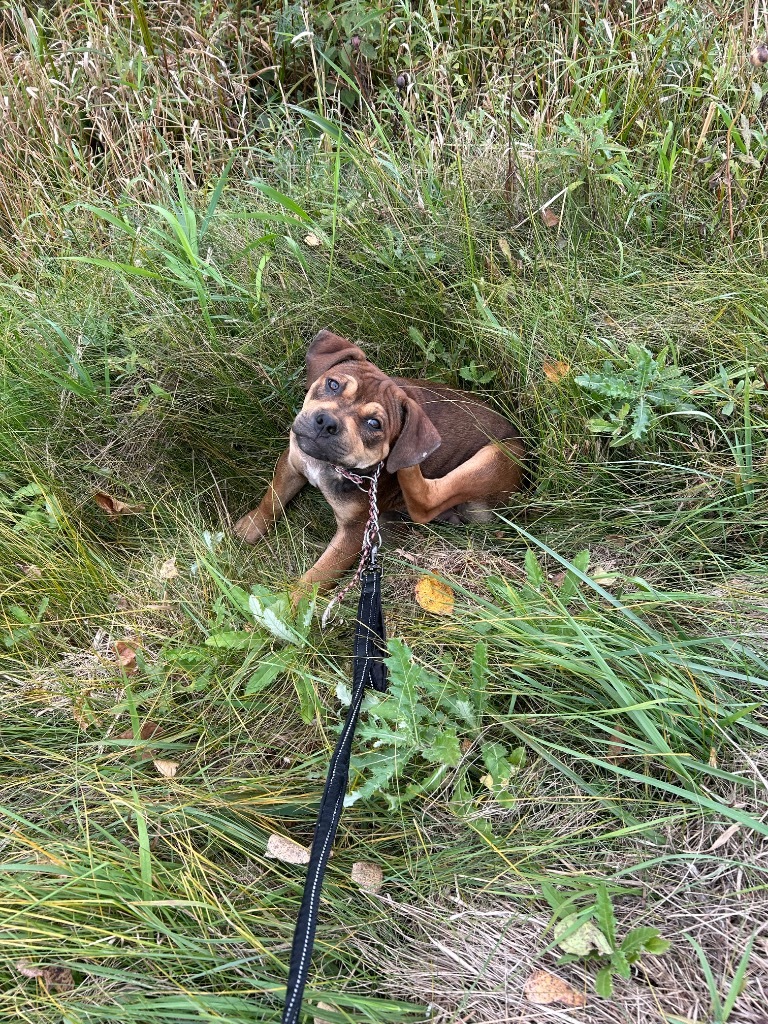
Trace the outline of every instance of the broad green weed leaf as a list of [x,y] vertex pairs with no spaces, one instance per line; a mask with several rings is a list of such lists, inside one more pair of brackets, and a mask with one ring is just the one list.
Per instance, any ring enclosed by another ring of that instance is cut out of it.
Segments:
[[257,595],[252,594],[249,599],[249,609],[256,622],[278,639],[290,644],[300,647],[304,645],[306,639],[299,634],[279,611],[287,612],[287,608],[281,609],[276,601],[274,606],[267,606]]
[[430,746],[426,747],[422,752],[424,758],[431,763],[447,765],[452,767],[458,764],[461,759],[461,749],[459,739],[455,729],[449,729],[435,736]]
[[245,695],[250,696],[260,692],[270,685],[277,677],[287,672],[293,663],[294,652],[290,650],[284,650],[279,652],[273,652],[265,656],[258,668],[250,678],[246,686]]
[[534,588],[539,588],[544,581],[545,577],[544,572],[539,563],[533,549],[527,548],[525,556],[525,568],[527,577],[529,582]]
[[205,646],[226,650],[254,650],[265,645],[265,640],[256,635],[245,631],[231,630],[211,633],[205,640]]
[[602,955],[609,955],[614,951],[605,936],[590,918],[579,925],[577,920],[584,915],[580,912],[569,915],[556,924],[554,932],[556,942],[564,952],[582,957],[586,957],[594,951]]
[[300,716],[306,724],[311,724],[315,719],[319,711],[319,703],[311,674],[303,669],[295,667],[292,674],[294,684],[299,700]]

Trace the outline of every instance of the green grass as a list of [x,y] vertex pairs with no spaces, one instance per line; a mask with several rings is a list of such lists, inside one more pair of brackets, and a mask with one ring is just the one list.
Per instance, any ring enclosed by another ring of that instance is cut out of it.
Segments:
[[[490,528],[413,527],[385,551],[387,629],[415,652],[426,722],[439,721],[440,701],[474,687],[483,712],[459,734],[461,757],[423,790],[434,769],[417,741],[384,794],[359,800],[345,812],[329,870],[307,1002],[330,1020],[410,1021],[429,1020],[557,1019],[520,996],[529,971],[542,966],[586,987],[594,1021],[636,1020],[755,1020],[762,1007],[758,978],[768,967],[758,930],[768,908],[764,861],[768,604],[766,473],[766,71],[747,62],[762,10],[713,5],[554,6],[552,11],[458,5],[310,8],[308,37],[300,8],[131,3],[3,10],[2,60],[13,101],[0,128],[0,807],[0,1016],[32,1022],[277,1021],[304,871],[264,857],[271,832],[307,844],[341,713],[336,687],[348,680],[352,615],[291,654],[290,669],[250,697],[245,690],[273,641],[258,631],[226,649],[205,640],[250,624],[221,581],[282,591],[319,555],[333,523],[317,492],[300,496],[269,541],[252,550],[235,543],[230,524],[262,495],[302,394],[304,348],[323,325],[358,340],[383,369],[473,388],[518,422],[531,450],[531,485]],[[594,964],[556,967],[546,890],[588,907],[605,884],[621,931],[656,926],[673,944],[602,1001],[593,994]],[[685,411],[660,412],[640,441],[616,448],[588,425],[609,410],[575,378],[623,363],[632,344],[660,353],[686,376]],[[437,620],[417,608],[412,588],[421,570],[437,573],[456,590],[456,615]],[[484,783],[488,744],[519,752],[507,790]],[[376,861],[385,874],[382,898],[364,894],[348,877],[356,860]],[[70,968],[75,987],[56,992],[18,966]],[[136,510],[110,519],[92,498],[103,490]],[[121,670],[113,645],[124,640],[138,650],[136,673]],[[149,721],[163,730],[146,742],[118,738]],[[487,648],[487,671],[472,674],[478,641]],[[173,779],[159,774],[156,759],[178,763]]]

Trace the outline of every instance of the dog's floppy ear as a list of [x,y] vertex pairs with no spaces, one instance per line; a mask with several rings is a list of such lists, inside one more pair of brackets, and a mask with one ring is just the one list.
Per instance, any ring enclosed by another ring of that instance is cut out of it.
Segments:
[[367,357],[361,349],[347,340],[327,330],[322,330],[314,338],[307,352],[306,358],[307,380],[307,387],[336,364],[348,361],[367,361]]
[[441,445],[441,436],[422,408],[410,397],[404,396],[403,404],[404,420],[400,434],[390,451],[386,466],[388,472],[394,473],[401,469],[419,464]]

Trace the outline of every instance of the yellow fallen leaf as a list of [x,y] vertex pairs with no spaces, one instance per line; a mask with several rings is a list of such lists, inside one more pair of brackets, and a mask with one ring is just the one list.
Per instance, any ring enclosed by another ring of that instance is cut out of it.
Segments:
[[546,971],[540,970],[532,973],[526,981],[523,991],[524,996],[528,1001],[538,1005],[545,1005],[558,1002],[569,1007],[578,1007],[586,1005],[586,996],[562,979]]
[[288,838],[273,833],[269,838],[266,849],[265,856],[269,858],[292,864],[308,864],[310,859],[310,851],[303,846]]
[[350,878],[362,888],[369,892],[374,893],[379,891],[383,883],[383,873],[381,868],[376,863],[362,861],[353,863]]
[[319,238],[314,232],[310,232],[303,239],[305,244],[309,247],[314,248],[319,247],[321,243]]
[[437,615],[452,615],[454,610],[454,594],[451,588],[446,584],[427,576],[423,576],[417,582],[415,588],[415,596],[418,603],[424,610]]
[[557,383],[569,374],[571,369],[570,364],[564,361],[557,360],[552,362],[546,360],[543,365],[543,371],[546,378],[553,383]]
[[498,246],[503,255],[510,261],[512,261],[512,255],[509,243],[506,238],[502,236],[498,238]]
[[153,762],[155,767],[160,775],[167,778],[172,778],[176,776],[178,768],[178,763],[168,760],[155,759]]
[[591,574],[593,581],[604,588],[610,589],[611,587],[615,586],[620,582],[616,573],[610,569],[605,568],[598,566]]

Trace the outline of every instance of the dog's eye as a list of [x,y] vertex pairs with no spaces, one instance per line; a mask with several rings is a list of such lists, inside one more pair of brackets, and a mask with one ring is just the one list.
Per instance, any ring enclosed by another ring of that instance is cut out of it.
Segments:
[[340,386],[339,382],[334,379],[329,378],[327,381],[327,386],[330,391],[335,392],[339,390]]
[[373,418],[367,418],[366,423],[367,427],[373,430],[377,430],[381,429],[381,423],[379,419]]

